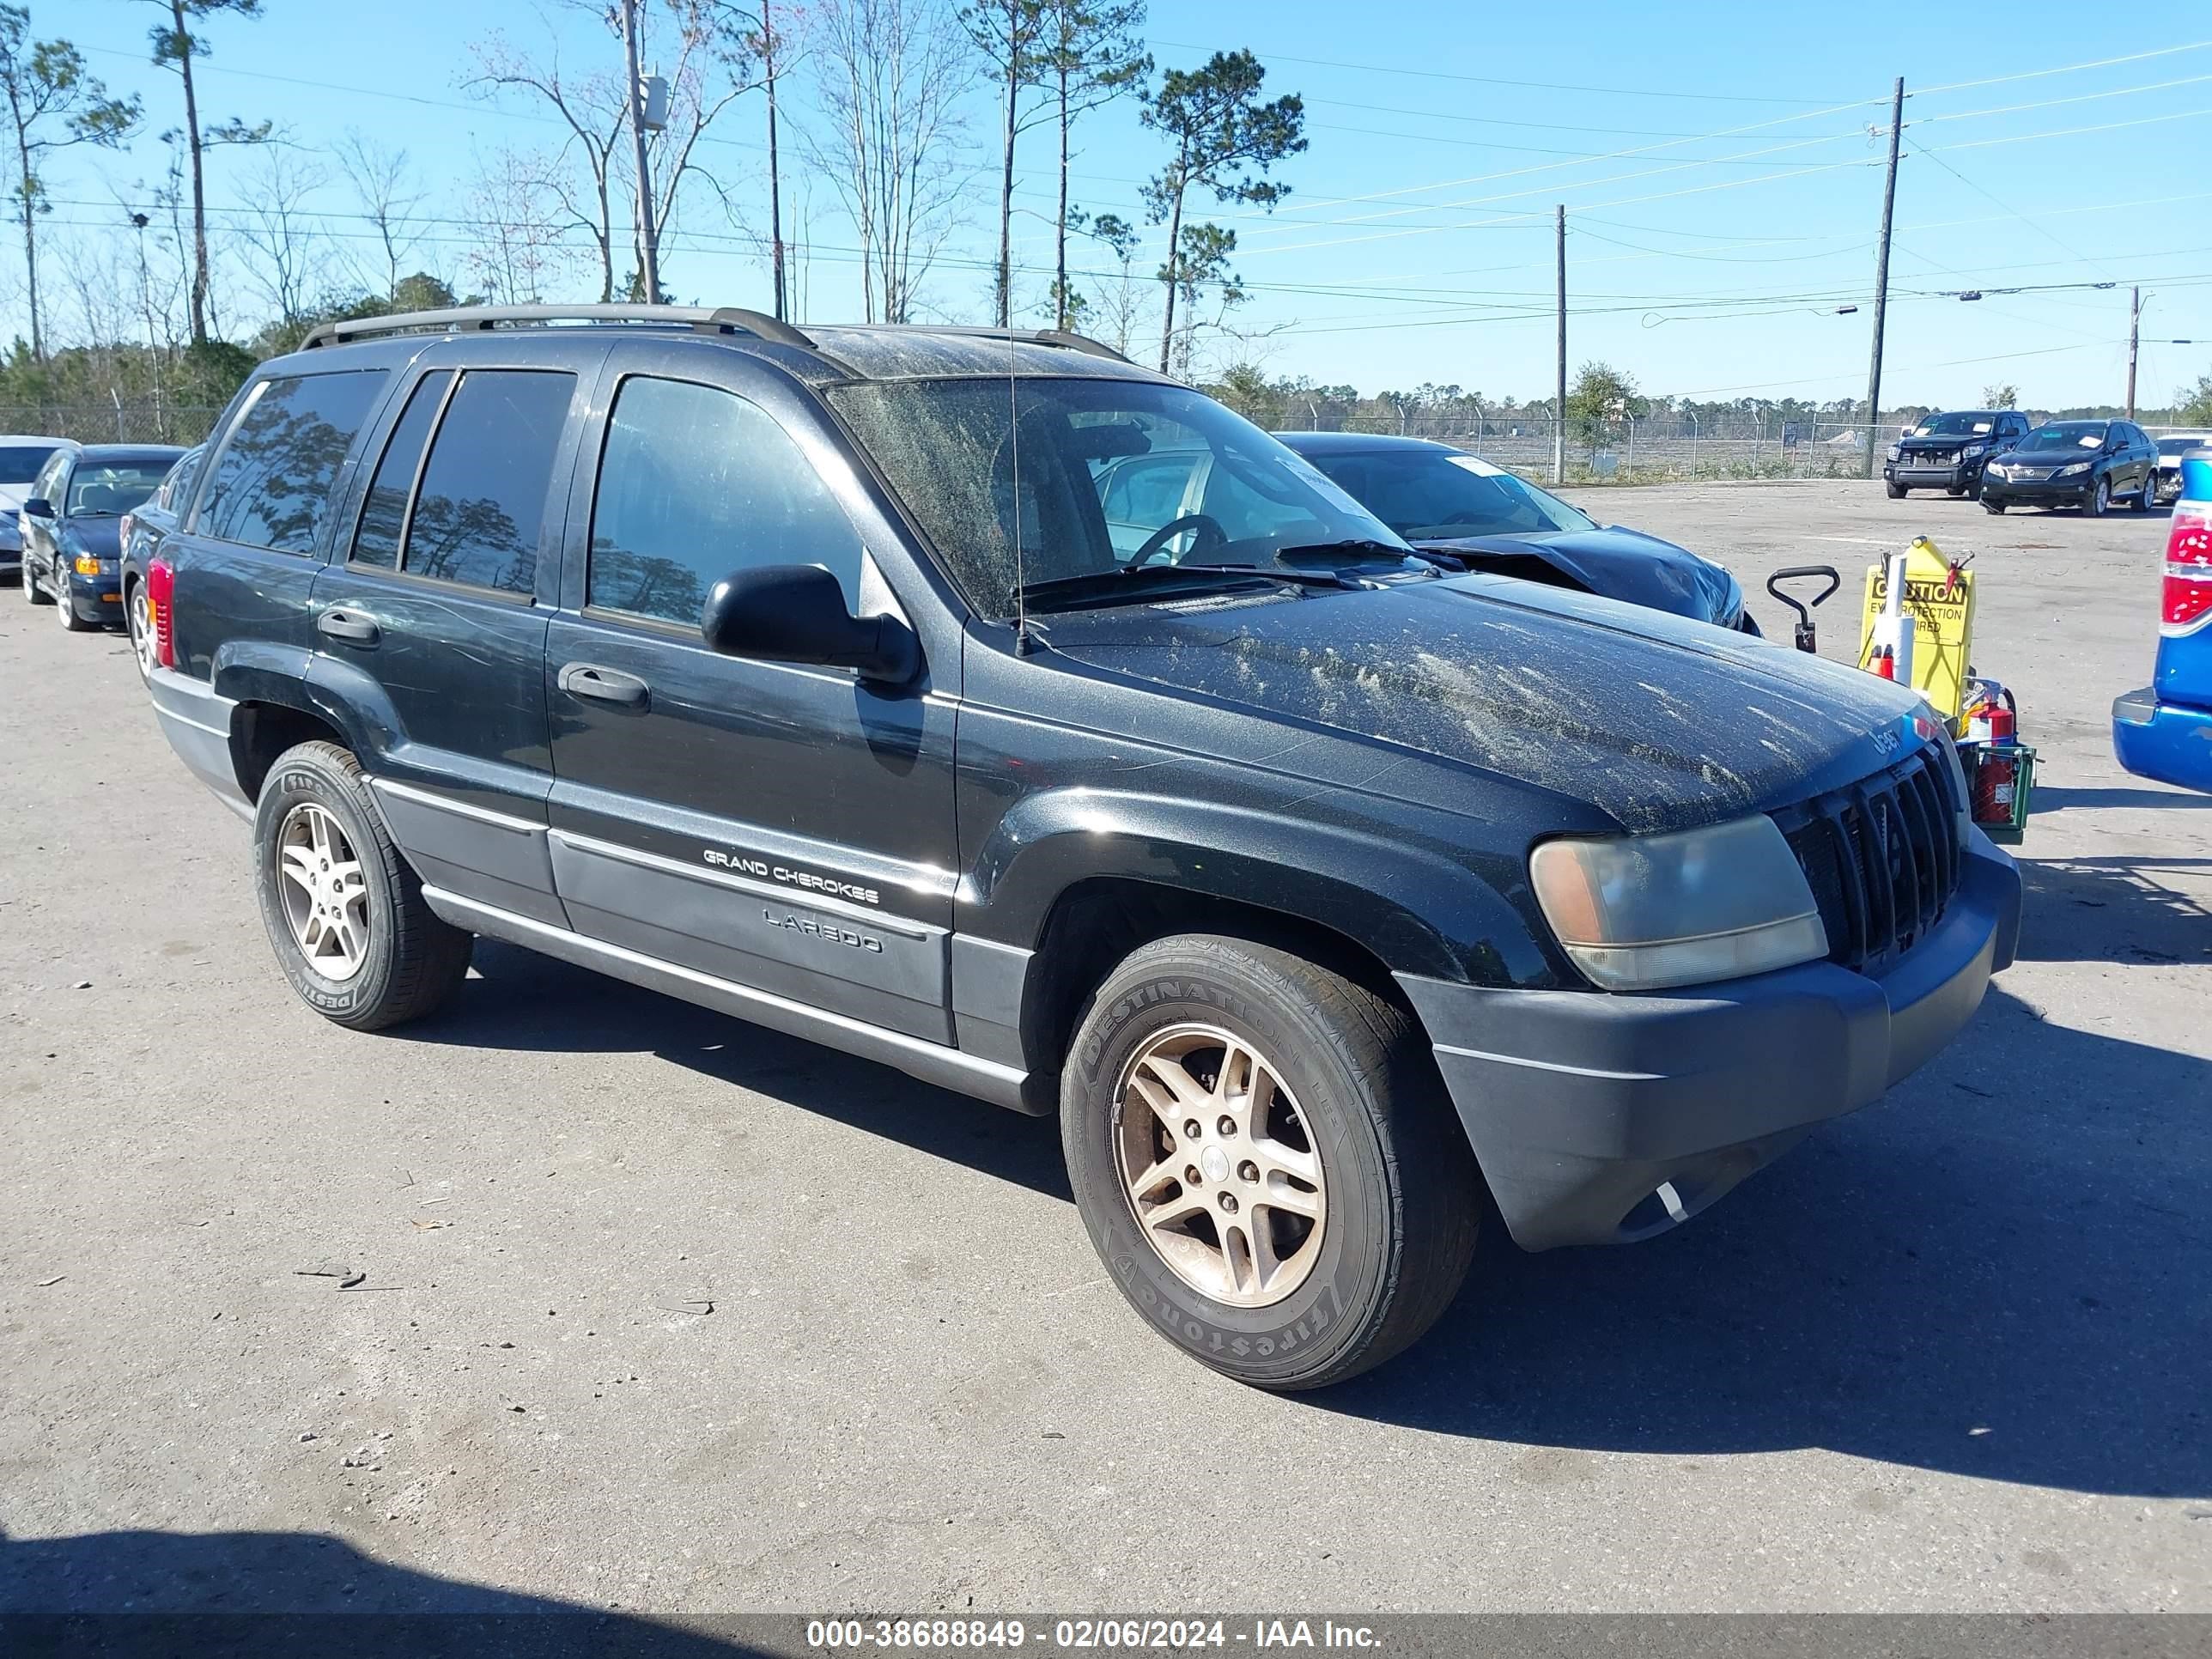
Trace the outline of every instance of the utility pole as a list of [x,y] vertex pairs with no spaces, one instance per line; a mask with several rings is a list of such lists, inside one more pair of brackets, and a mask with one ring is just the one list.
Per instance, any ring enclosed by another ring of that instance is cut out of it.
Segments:
[[775,316],[780,320],[787,320],[784,243],[781,233],[780,174],[777,132],[777,40],[769,0],[762,0],[762,40],[767,100],[770,204],[770,225]]
[[1556,221],[1557,262],[1557,337],[1553,453],[1552,483],[1555,487],[1564,484],[1565,428],[1567,377],[1567,320],[1565,205],[1558,205]]
[[658,273],[657,240],[642,102],[642,87],[637,39],[635,0],[622,0],[623,29],[628,74],[627,106],[633,133],[636,183],[637,211],[636,217],[641,280],[647,304],[659,304],[662,295]]
[[1905,82],[1901,76],[1897,78],[1894,88],[1882,217],[1879,240],[1868,395],[1869,421],[1868,439],[1863,460],[1863,477],[1873,477],[1879,436],[1881,384],[1892,229],[1901,134]]
[[2140,316],[2142,302],[2140,285],[2131,288],[2130,330],[2126,398],[2126,418],[2131,422],[2136,418]]

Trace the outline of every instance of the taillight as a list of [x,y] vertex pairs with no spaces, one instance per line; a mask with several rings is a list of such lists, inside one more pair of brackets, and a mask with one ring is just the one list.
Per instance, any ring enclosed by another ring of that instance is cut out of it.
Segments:
[[173,599],[175,571],[166,560],[157,557],[149,562],[146,577],[147,596],[152,612],[157,659],[160,666],[172,670],[176,666],[173,638]]
[[2182,501],[2174,507],[2166,557],[2162,592],[2161,633],[2170,636],[2193,633],[2212,620],[2212,501]]

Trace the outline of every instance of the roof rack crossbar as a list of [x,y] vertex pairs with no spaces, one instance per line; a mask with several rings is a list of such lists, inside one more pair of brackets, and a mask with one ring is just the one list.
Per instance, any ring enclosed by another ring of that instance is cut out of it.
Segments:
[[689,327],[702,331],[744,333],[778,343],[812,349],[813,341],[799,329],[760,312],[740,307],[714,307],[613,304],[518,304],[460,307],[323,323],[312,329],[300,343],[302,350],[360,339],[412,332],[446,332],[466,330],[487,331],[507,325],[582,322]]

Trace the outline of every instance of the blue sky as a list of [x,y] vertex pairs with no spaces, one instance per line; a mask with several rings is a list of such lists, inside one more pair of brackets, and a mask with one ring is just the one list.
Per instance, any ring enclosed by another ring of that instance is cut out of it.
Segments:
[[[1227,210],[1253,300],[1237,316],[1268,372],[1376,389],[1435,380],[1496,396],[1541,396],[1551,380],[1552,206],[1568,205],[1572,360],[1607,359],[1654,392],[1835,398],[1863,392],[1883,145],[1890,83],[1906,77],[1906,159],[1900,173],[1884,400],[1966,404],[1990,381],[2011,381],[2037,407],[2118,398],[2124,390],[2129,284],[2145,287],[2142,401],[2160,404],[2212,362],[2212,26],[2159,7],[2125,40],[2075,3],[1912,9],[1909,28],[1880,7],[1426,4],[1153,0],[1148,37],[1160,63],[1190,67],[1216,48],[1249,47],[1269,66],[1268,89],[1305,97],[1310,149],[1278,169],[1294,193],[1273,216]],[[266,0],[260,21],[212,20],[200,86],[203,116],[270,118],[307,153],[356,130],[407,149],[428,189],[422,215],[459,220],[478,154],[558,137],[526,104],[484,105],[462,90],[471,43],[500,31],[526,46],[558,32],[571,60],[611,50],[590,17],[512,0]],[[144,61],[152,9],[136,0],[32,0],[34,33],[69,34],[112,90],[143,93],[151,118],[131,154],[65,151],[49,168],[51,249],[66,238],[108,239],[164,163],[154,133],[179,118],[177,82]],[[687,200],[662,275],[678,298],[766,307],[767,270],[719,199],[702,189]],[[982,319],[995,235],[992,102],[979,87],[968,126],[978,179],[928,295],[939,313]],[[1080,128],[1076,200],[1135,217],[1136,189],[1162,154],[1125,103]],[[859,314],[852,230],[820,184],[812,187],[808,315],[825,320]],[[725,113],[702,153],[739,213],[764,222],[763,109],[757,95]],[[1052,135],[1042,129],[1023,141],[1017,258],[1048,267]],[[236,150],[216,153],[210,195],[218,224],[234,217],[252,165]],[[357,204],[341,183],[313,198],[340,246],[361,247]],[[420,262],[453,270],[465,230],[436,225]],[[8,322],[21,328],[20,252],[7,243]],[[2001,296],[1995,289],[2112,283]],[[802,88],[786,119],[808,119]]]

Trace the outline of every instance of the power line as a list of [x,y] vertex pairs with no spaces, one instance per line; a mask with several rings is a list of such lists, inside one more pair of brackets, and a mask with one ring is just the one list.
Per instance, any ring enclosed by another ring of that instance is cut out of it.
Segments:
[[1924,98],[1948,92],[2062,75],[2212,48],[2212,40],[2205,40],[2058,66],[1940,85],[1922,89],[1916,96]]

